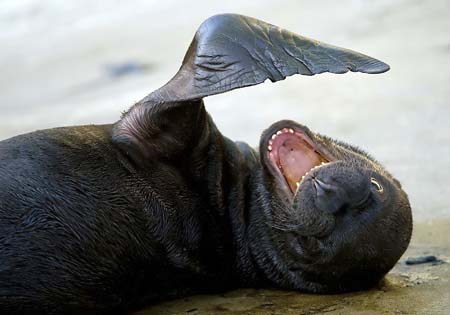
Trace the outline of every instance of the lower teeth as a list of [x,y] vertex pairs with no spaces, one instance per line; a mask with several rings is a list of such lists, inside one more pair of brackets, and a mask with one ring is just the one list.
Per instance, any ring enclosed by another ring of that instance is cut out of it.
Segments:
[[297,189],[298,189],[301,183],[304,179],[309,173],[311,171],[324,165],[328,164],[328,162],[321,162],[321,164],[319,165],[317,165],[312,168],[302,176],[302,178],[297,182],[296,183]]

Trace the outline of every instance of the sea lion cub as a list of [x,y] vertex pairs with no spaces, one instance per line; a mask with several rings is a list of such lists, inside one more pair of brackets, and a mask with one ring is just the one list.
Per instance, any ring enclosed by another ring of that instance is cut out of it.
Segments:
[[0,314],[99,314],[124,313],[159,300],[200,292],[220,291],[240,287],[274,287],[323,293],[365,289],[376,284],[394,265],[407,247],[410,239],[412,222],[409,201],[399,182],[371,157],[357,148],[310,131],[306,126],[288,120],[275,123],[263,133],[258,152],[244,143],[230,141],[220,133],[205,110],[202,98],[234,89],[259,84],[266,80],[277,81],[294,74],[312,75],[324,72],[341,73],[348,72],[381,73],[390,69],[385,63],[359,53],[311,40],[249,17],[227,14],[212,17],[203,23],[197,32],[179,71],[171,81],[136,104],[114,125],[69,127],[34,132],[0,142]]

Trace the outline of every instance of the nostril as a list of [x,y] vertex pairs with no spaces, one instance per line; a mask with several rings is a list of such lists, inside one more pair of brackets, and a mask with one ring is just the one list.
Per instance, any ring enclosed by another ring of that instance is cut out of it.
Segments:
[[312,179],[316,192],[316,197],[315,202],[317,207],[323,211],[327,211],[333,214],[339,212],[343,208],[346,203],[345,193],[339,186],[327,183],[321,180],[316,177]]
[[335,185],[329,184],[324,182],[320,180],[316,177],[313,177],[313,182],[316,189],[317,196],[322,195],[328,194],[334,192],[338,190],[338,187]]

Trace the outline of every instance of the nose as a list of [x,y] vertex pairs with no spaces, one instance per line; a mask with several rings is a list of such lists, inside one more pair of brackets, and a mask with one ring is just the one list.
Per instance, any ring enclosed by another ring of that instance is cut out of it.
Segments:
[[326,179],[320,179],[314,176],[312,180],[316,191],[316,197],[315,201],[316,205],[320,210],[329,212],[333,214],[337,213],[344,207],[345,207],[349,199],[346,190],[339,186],[330,182]]

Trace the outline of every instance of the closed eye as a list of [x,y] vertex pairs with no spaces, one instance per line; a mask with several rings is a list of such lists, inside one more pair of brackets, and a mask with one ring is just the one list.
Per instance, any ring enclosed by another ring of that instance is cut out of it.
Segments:
[[382,193],[383,193],[384,189],[382,185],[374,178],[372,176],[371,181],[372,185],[374,186],[377,192]]

